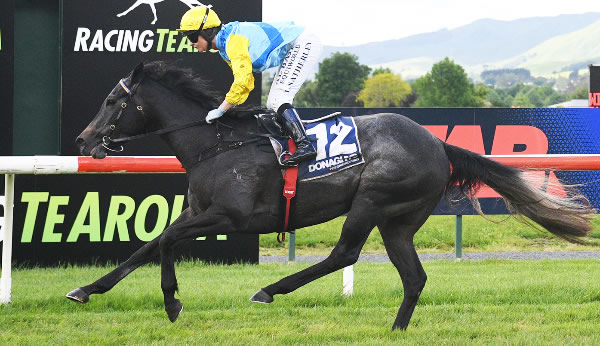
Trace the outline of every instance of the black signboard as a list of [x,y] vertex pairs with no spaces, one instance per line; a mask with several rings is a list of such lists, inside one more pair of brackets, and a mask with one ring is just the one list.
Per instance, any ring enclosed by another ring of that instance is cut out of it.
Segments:
[[[61,263],[105,263],[125,260],[142,245],[158,236],[181,212],[186,206],[185,196],[187,189],[185,182],[171,187],[164,183],[164,175],[145,174],[141,175],[121,175],[116,178],[109,175],[60,175],[32,176],[20,175],[16,177],[15,214],[13,241],[13,258],[17,263],[36,265],[53,265]],[[258,237],[254,235],[219,235],[210,237],[194,239],[177,247],[176,251],[182,256],[220,263],[258,262]]]
[[589,106],[595,108],[600,108],[600,65],[589,65],[589,70],[590,74],[589,81]]
[[0,155],[12,155],[12,128],[13,106],[13,88],[14,80],[13,76],[14,58],[14,0],[4,0],[0,2]]
[[[124,259],[167,226],[186,205],[187,182],[184,174],[163,174],[159,175],[137,175],[39,176],[17,177],[14,256],[16,261],[39,264],[104,262]],[[202,4],[196,0],[165,0],[161,1],[117,0],[98,1],[88,0],[62,0],[62,42],[61,155],[79,155],[74,143],[76,137],[94,117],[104,99],[121,78],[126,75],[139,63],[158,60],[170,62],[193,70],[208,80],[215,90],[220,90],[225,95],[233,80],[231,69],[217,53],[200,53],[193,50],[186,39],[176,31],[181,17],[189,8]],[[199,259],[220,262],[258,262],[258,236],[223,236],[193,241],[184,251],[188,255]],[[210,2],[224,24],[233,21],[260,21],[262,13],[261,0],[215,0]],[[157,136],[129,143],[123,155],[173,155]],[[258,105],[260,101],[260,86],[251,93],[247,103]],[[260,75],[255,75],[257,86],[261,83]]]

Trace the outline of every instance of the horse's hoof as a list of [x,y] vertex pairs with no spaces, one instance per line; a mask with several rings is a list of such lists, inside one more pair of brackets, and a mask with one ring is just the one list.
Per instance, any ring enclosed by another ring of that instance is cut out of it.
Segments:
[[407,328],[407,326],[405,326],[393,325],[392,327],[392,331],[400,330],[401,331],[405,331]]
[[171,322],[175,322],[182,311],[183,307],[179,300],[176,299],[174,303],[165,308],[166,314],[167,312],[168,317]]
[[73,290],[66,295],[67,298],[73,301],[83,304],[88,302],[89,300],[89,295],[80,288],[78,288]]
[[266,304],[273,302],[273,297],[265,292],[261,289],[250,298],[251,303],[252,302]]

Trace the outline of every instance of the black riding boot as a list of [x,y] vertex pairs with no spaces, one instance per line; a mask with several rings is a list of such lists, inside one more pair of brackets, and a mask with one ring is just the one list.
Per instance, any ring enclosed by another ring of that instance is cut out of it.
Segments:
[[296,152],[288,158],[282,161],[282,164],[286,166],[297,166],[302,161],[312,158],[316,156],[316,151],[307,136],[304,127],[301,122],[297,112],[295,108],[291,107],[280,113],[283,125],[296,144]]

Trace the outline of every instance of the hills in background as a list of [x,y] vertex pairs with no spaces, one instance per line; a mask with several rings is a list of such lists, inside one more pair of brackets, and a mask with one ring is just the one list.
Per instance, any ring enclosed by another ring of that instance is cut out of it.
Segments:
[[[559,74],[586,69],[589,63],[600,64],[600,13],[592,13],[563,15],[552,17],[538,17],[507,21],[484,19],[450,30],[446,29],[407,37],[401,39],[376,42],[355,46],[345,47],[325,46],[323,58],[329,57],[333,52],[347,52],[357,56],[360,63],[374,67],[386,67],[408,80],[418,78],[431,70],[432,65],[447,56],[463,67],[472,79],[480,80],[481,71],[506,68],[524,68],[530,70],[533,76],[553,77]],[[374,40],[377,34],[375,30]]]

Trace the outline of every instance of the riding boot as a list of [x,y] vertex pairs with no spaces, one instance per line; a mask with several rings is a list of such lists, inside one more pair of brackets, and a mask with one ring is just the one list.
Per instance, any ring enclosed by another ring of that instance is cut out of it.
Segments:
[[289,107],[279,114],[284,127],[296,144],[296,152],[281,162],[285,166],[297,166],[302,161],[316,157],[316,151],[306,134],[304,127],[301,122],[295,108]]

